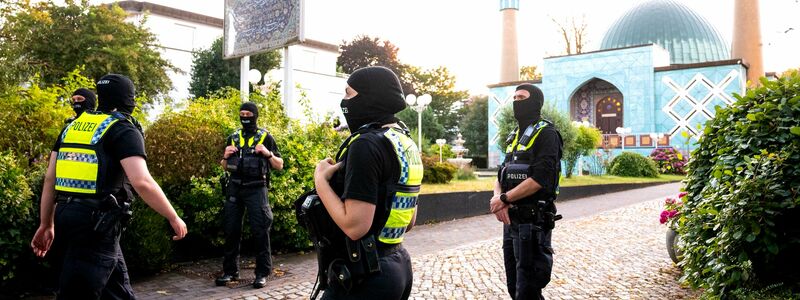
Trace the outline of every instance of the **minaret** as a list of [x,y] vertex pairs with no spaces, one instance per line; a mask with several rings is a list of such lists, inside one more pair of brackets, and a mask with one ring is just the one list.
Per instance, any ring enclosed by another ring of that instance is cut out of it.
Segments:
[[734,16],[733,39],[731,55],[732,59],[742,59],[745,63],[749,64],[747,79],[754,85],[760,85],[759,78],[764,76],[760,22],[759,7],[759,0],[736,0],[734,6]]
[[502,37],[500,71],[500,82],[519,81],[519,76],[518,49],[516,23],[516,15],[519,8],[519,0],[500,0],[500,10],[502,14]]

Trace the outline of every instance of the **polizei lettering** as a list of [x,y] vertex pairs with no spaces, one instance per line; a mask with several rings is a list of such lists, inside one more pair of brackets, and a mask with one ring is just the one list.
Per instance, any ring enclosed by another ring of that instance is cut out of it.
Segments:
[[507,179],[514,180],[524,180],[528,178],[529,177],[525,174],[507,174]]
[[69,128],[72,130],[82,131],[86,132],[90,132],[94,131],[97,125],[96,123],[80,122],[73,122],[72,126]]

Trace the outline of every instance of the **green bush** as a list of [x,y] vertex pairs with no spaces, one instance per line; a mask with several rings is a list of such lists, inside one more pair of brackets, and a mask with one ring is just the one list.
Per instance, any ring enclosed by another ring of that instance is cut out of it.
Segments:
[[423,177],[423,183],[431,183],[436,184],[449,183],[454,177],[456,173],[457,167],[450,163],[446,162],[438,163],[438,158],[426,156],[423,155],[422,158],[424,170]]
[[458,180],[467,180],[476,179],[477,177],[475,173],[475,167],[470,165],[471,166],[466,166],[462,168],[458,168],[456,172],[455,178]]
[[569,151],[565,151],[563,158],[565,161],[566,177],[569,178],[572,176],[578,160],[582,156],[586,156],[595,151],[602,138],[602,135],[600,130],[590,125],[586,126],[578,125],[580,126],[576,126],[577,133],[574,145],[574,148]]
[[62,85],[43,88],[39,87],[39,77],[33,77],[29,88],[15,86],[8,90],[0,93],[0,149],[7,149],[14,152],[15,156],[23,162],[25,167],[29,163],[43,158],[49,153],[61,130],[65,126],[64,121],[73,114],[68,99],[71,94],[78,86],[93,87],[91,80],[81,76],[76,71],[65,79],[66,83]]
[[687,193],[678,224],[678,231],[682,241],[684,279],[693,286],[705,289],[707,294],[714,297],[727,297],[732,291],[743,289],[758,290],[768,285],[781,283],[796,284],[800,279],[800,266],[797,255],[800,251],[800,168],[800,75],[794,73],[774,81],[762,80],[762,87],[748,90],[745,96],[736,95],[737,101],[726,108],[717,108],[715,118],[707,123],[698,147],[692,153],[685,189]]
[[[121,246],[128,267],[131,273],[137,275],[152,274],[163,270],[170,260],[172,256],[172,245],[171,237],[173,233],[166,220],[149,207],[140,199],[133,201],[133,217],[127,229],[123,234],[121,240]],[[190,233],[193,229],[189,227]]]
[[609,167],[610,174],[615,176],[634,177],[658,177],[658,171],[656,165],[652,160],[637,153],[631,152],[623,152],[612,160]]
[[7,152],[0,154],[0,197],[1,208],[0,213],[0,228],[4,228],[0,233],[0,245],[3,249],[0,253],[0,277],[4,281],[14,278],[17,271],[18,259],[25,254],[30,252],[30,240],[32,235],[24,230],[26,224],[30,224],[36,221],[36,216],[32,212],[32,203],[30,198],[33,194],[29,187],[24,174],[24,169],[19,165],[13,153]]

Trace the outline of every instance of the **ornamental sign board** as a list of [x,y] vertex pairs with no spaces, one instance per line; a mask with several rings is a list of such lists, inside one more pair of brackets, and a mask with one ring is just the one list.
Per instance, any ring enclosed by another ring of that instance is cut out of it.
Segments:
[[246,56],[281,48],[304,41],[303,32],[303,0],[225,0],[224,31],[224,38],[223,55],[226,59]]

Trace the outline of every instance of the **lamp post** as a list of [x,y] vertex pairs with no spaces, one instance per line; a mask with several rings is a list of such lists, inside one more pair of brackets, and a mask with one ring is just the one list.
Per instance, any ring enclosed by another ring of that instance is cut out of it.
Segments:
[[614,130],[621,136],[621,139],[622,151],[624,151],[625,143],[625,136],[631,133],[632,131],[632,129],[630,128],[618,127]]
[[418,146],[422,148],[421,139],[421,114],[431,102],[433,98],[429,94],[425,94],[418,97],[412,94],[407,95],[405,100],[408,105],[414,110],[418,113]]
[[443,146],[446,142],[446,140],[444,139],[438,139],[437,138],[436,143],[439,147],[439,153],[440,151],[439,160],[441,164],[443,161],[442,156],[442,152]]

